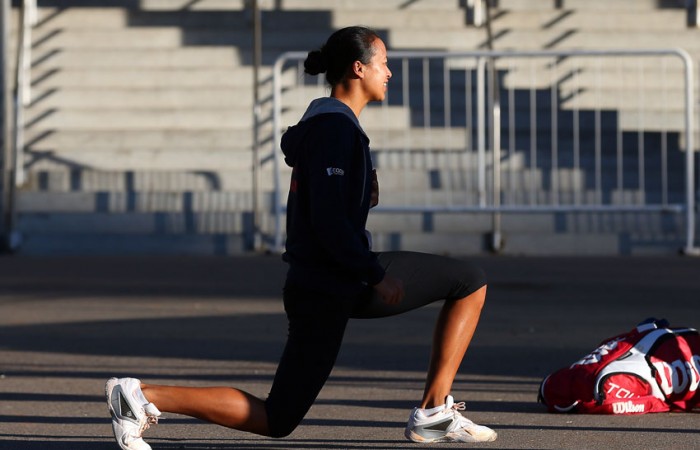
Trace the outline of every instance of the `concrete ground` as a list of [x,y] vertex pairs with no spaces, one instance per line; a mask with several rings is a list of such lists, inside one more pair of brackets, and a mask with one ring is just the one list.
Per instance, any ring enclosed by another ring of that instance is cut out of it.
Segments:
[[[334,373],[302,425],[288,438],[274,441],[168,413],[146,436],[153,449],[383,449],[408,448],[569,449],[700,449],[700,412],[632,416],[552,415],[536,402],[538,384],[545,375],[582,357],[606,338],[625,331],[649,316],[664,317],[674,326],[700,327],[700,259],[677,257],[592,258],[475,258],[489,274],[489,297],[478,329],[453,389],[456,398],[467,402],[467,417],[496,429],[500,437],[492,444],[418,446],[403,439],[403,430],[409,411],[420,398],[437,305],[392,318],[352,322]],[[285,339],[286,325],[279,296],[286,267],[277,256],[247,256],[243,257],[59,258],[0,257],[0,449],[53,450],[116,450],[103,393],[104,381],[111,376],[136,376],[150,382],[197,386],[233,385],[265,397]]]

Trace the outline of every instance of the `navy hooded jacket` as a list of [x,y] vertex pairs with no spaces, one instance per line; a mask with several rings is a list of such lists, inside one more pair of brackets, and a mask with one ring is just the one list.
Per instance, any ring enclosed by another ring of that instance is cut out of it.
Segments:
[[368,139],[351,109],[339,100],[328,97],[312,101],[299,123],[289,128],[283,135],[281,145],[287,164],[293,168],[287,207],[287,230],[286,251],[283,257],[290,265],[286,281],[295,285],[324,292],[354,294],[381,281],[385,270],[378,264],[376,254],[371,252],[365,228],[370,205],[372,177],[372,165]]

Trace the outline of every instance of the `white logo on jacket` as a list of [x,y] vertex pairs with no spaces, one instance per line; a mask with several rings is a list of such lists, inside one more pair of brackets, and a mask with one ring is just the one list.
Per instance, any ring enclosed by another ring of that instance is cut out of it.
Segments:
[[339,176],[343,176],[344,174],[344,170],[340,168],[328,167],[326,170],[328,176],[338,175]]

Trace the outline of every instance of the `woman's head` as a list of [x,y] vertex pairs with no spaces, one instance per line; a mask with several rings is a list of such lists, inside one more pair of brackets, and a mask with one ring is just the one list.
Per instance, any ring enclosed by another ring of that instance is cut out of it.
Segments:
[[340,29],[332,34],[320,49],[309,52],[304,63],[305,72],[312,75],[326,73],[326,80],[330,86],[334,86],[344,81],[356,60],[364,64],[369,64],[375,50],[373,43],[380,37],[374,30],[359,26],[353,26]]

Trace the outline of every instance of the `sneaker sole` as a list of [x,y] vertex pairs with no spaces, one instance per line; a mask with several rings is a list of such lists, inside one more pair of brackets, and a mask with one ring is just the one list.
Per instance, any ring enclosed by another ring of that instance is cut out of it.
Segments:
[[462,435],[449,433],[442,437],[431,439],[425,438],[416,433],[411,430],[406,430],[405,437],[409,440],[416,443],[424,443],[422,444],[435,443],[460,442],[464,443],[487,442],[491,442],[496,440],[497,436],[495,432],[486,439],[479,439],[472,436],[468,437]]

